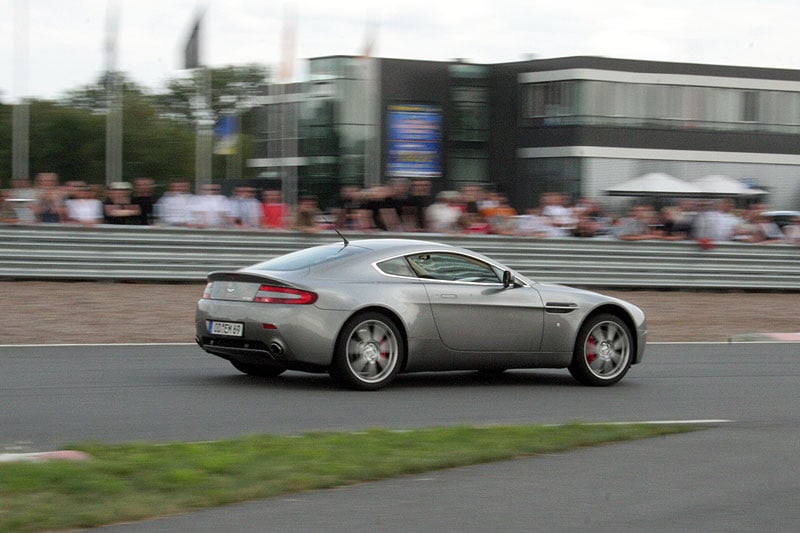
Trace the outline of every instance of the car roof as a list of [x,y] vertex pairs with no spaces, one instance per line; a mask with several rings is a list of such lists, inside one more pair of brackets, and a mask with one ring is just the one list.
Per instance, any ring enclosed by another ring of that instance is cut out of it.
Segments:
[[773,211],[766,211],[761,213],[762,215],[770,217],[773,216],[779,217],[794,216],[800,216],[800,211],[784,210],[775,210]]
[[379,238],[377,239],[366,239],[351,241],[350,245],[357,246],[371,250],[375,252],[383,252],[404,253],[420,249],[431,250],[448,250],[452,251],[461,250],[456,247],[450,245],[423,240],[411,239],[385,238]]

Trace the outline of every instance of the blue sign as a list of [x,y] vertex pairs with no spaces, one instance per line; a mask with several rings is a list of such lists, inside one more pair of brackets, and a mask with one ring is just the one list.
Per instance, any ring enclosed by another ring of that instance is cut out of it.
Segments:
[[438,177],[442,176],[441,161],[442,114],[438,106],[419,104],[389,105],[387,117],[388,128],[387,175],[395,177]]

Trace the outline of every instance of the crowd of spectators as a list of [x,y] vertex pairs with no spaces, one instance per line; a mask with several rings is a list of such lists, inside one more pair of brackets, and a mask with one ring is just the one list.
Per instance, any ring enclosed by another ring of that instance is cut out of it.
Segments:
[[441,191],[434,194],[431,180],[392,179],[388,184],[369,188],[347,185],[343,186],[334,205],[322,212],[314,196],[300,196],[295,209],[283,202],[280,190],[261,190],[245,185],[236,186],[230,195],[224,195],[219,184],[204,184],[198,194],[192,193],[190,180],[174,180],[163,194],[157,195],[153,179],[141,178],[100,188],[77,180],[59,184],[58,176],[52,173],[39,173],[32,184],[25,180],[14,180],[11,188],[0,194],[0,221],[25,223],[114,224],[181,226],[203,228],[240,228],[312,232],[333,228],[362,232],[374,231],[497,234],[544,238],[556,237],[613,238],[624,240],[694,240],[706,249],[719,242],[732,241],[759,243],[800,243],[800,218],[780,227],[763,215],[767,208],[761,203],[738,209],[730,199],[708,200],[684,200],[659,209],[647,204],[637,203],[621,216],[609,213],[594,199],[582,198],[573,203],[567,195],[555,192],[543,194],[537,207],[518,214],[503,194],[468,184],[458,191]]

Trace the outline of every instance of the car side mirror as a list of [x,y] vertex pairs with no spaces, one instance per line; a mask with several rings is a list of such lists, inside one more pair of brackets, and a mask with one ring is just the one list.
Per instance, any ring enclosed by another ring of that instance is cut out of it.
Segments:
[[511,271],[507,270],[503,272],[503,284],[504,288],[507,288],[513,285],[514,281],[514,277]]

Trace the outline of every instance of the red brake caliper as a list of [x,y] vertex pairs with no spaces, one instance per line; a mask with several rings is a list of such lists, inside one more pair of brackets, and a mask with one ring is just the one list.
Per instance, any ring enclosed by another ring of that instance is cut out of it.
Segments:
[[595,347],[597,343],[596,339],[591,335],[587,340],[587,347],[588,349],[586,355],[586,359],[587,363],[591,364],[596,358],[596,354]]

